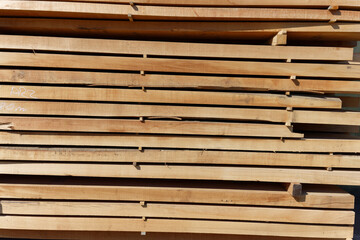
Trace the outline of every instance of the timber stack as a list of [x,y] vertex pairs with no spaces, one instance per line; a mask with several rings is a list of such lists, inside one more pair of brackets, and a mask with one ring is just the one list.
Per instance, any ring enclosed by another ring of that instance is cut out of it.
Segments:
[[0,114],[0,196],[1,200],[0,237],[35,239],[158,239],[205,239],[209,240],[258,239],[262,240],[353,239],[354,198],[336,185],[360,185],[360,140],[358,136],[360,123],[359,101],[360,83],[360,64],[353,59],[353,48],[360,39],[360,0],[132,0],[1,0],[0,5]]

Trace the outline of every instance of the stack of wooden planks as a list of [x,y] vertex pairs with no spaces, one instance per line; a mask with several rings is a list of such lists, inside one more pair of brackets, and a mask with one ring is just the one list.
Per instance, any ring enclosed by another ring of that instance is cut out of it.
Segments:
[[258,239],[263,240],[352,239],[354,220],[354,198],[335,185],[360,185],[360,140],[357,135],[360,125],[360,112],[355,110],[360,106],[360,66],[354,58],[353,49],[360,37],[360,2],[356,0],[194,0],[138,0],[134,1],[112,0],[2,0],[0,4],[0,196],[1,202],[0,237],[34,239],[171,239],[175,240],[192,239]]

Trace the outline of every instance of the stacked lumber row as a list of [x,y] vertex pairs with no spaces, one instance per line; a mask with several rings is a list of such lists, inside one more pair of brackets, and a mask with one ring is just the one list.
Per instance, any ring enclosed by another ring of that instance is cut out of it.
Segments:
[[[0,237],[20,237],[46,239],[126,239],[153,238],[151,232],[193,233],[192,238],[200,237],[214,239],[251,239],[248,235],[257,235],[257,239],[262,236],[272,235],[277,237],[269,239],[339,239],[352,236],[352,225],[354,221],[354,200],[352,196],[333,187],[308,186],[304,187],[304,195],[299,199],[294,198],[279,184],[249,183],[239,183],[171,181],[136,181],[111,179],[111,181],[86,179],[14,178],[3,179],[0,188],[2,197],[11,200],[1,200],[2,208],[1,227],[7,229],[17,229],[1,231]],[[187,239],[188,235],[173,234],[170,239]],[[157,239],[168,239],[169,235],[160,234]],[[224,234],[226,235],[199,235],[199,233]],[[139,232],[150,232],[148,236],[141,236]],[[246,236],[234,236],[240,234]]]
[[199,21],[303,21],[360,22],[360,5],[356,0],[344,1],[300,1],[296,0],[286,1],[278,1],[274,5],[272,1],[258,1],[258,4],[253,1],[228,1],[224,0],[218,1],[200,1],[191,2],[183,0],[177,1],[170,1],[170,6],[168,1],[119,1],[115,0],[111,1],[104,1],[98,0],[92,1],[84,0],[78,1],[60,0],[41,0],[37,1],[21,0],[3,0],[0,5],[1,15],[14,17],[24,17],[75,18],[108,19],[114,19],[135,21],[142,20],[156,20]]
[[0,237],[52,239],[247,239],[352,239],[354,219],[354,197],[332,185],[360,185],[360,140],[353,134],[359,131],[360,112],[345,110],[357,105],[356,94],[360,93],[360,65],[353,63],[353,41],[360,40],[360,4],[356,1],[255,1],[215,1],[149,0],[130,2],[114,0],[14,1],[0,2],[0,80],[0,130],[0,196],[1,200]]

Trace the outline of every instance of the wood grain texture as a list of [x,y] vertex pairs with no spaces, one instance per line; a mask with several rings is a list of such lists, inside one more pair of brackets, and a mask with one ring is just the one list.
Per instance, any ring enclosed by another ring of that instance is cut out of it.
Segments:
[[78,164],[74,163],[70,164],[56,163],[10,163],[2,162],[0,172],[1,174],[22,175],[68,176],[85,177],[103,177],[126,178],[140,178],[171,179],[211,180],[246,181],[277,182],[297,182],[313,184],[319,184],[360,185],[360,177],[358,171],[343,171],[339,170],[327,171],[326,169],[322,170],[294,169],[282,168],[239,167],[214,167],[192,166],[159,166],[139,165],[137,168],[132,165],[100,164]]
[[314,38],[320,41],[356,41],[360,40],[360,26],[356,23],[339,23],[331,24],[327,23],[297,22],[193,22],[164,22],[136,21],[132,22],[126,21],[109,21],[60,19],[16,18],[0,18],[0,29],[3,34],[15,34],[42,35],[94,37],[101,38],[143,39],[149,39],[182,40],[186,41],[193,40],[199,40],[228,41],[241,39],[248,40],[261,40],[265,41],[274,36],[281,30],[286,30],[288,35],[288,39],[303,40],[310,40],[313,44]]
[[160,148],[178,148],[201,149],[236,150],[265,151],[288,152],[303,152],[352,153],[357,153],[360,148],[360,140],[330,139],[303,139],[299,140],[295,139],[261,139],[226,137],[215,137],[177,136],[126,135],[122,134],[59,134],[28,132],[0,132],[0,144],[9,145],[25,145],[72,146],[90,146],[113,147],[129,147]]
[[[2,100],[0,103],[0,113],[4,114],[27,115],[45,115],[90,116],[113,117],[144,117],[169,118],[173,119],[175,117],[181,118],[214,119],[226,119],[249,120],[276,122],[287,122],[290,113],[285,110],[277,109],[236,108],[204,107],[157,105],[121,104],[87,103],[82,103],[62,102],[60,105],[58,102],[32,101],[22,101]],[[355,126],[360,125],[360,113],[348,111],[337,112],[333,111],[315,111],[295,110],[293,113],[292,122],[297,123],[331,124],[338,125],[346,125]]]
[[146,41],[111,40],[99,39],[68,38],[54,37],[19,36],[13,35],[0,35],[0,49],[12,49],[53,51],[76,52],[99,53],[122,54],[142,54],[162,56],[210,57],[229,58],[235,58],[276,59],[291,59],[314,60],[353,60],[353,50],[350,48],[326,47],[277,46],[255,45],[221,44],[190,43],[172,42]]
[[145,121],[133,120],[100,119],[60,118],[43,118],[21,117],[0,117],[0,129],[23,131],[49,131],[72,132],[103,132],[134,133],[151,133],[174,134],[209,135],[247,136],[274,137],[282,137],[301,138],[305,136],[300,133],[293,133],[289,128],[284,125],[266,124],[232,123],[210,122],[180,121],[159,121],[143,120]]
[[356,78],[360,75],[360,65],[340,64],[321,64],[299,63],[261,62],[236,61],[202,60],[169,59],[155,58],[118,57],[104,56],[92,56],[76,55],[32,53],[1,52],[0,66],[32,67],[86,69],[120,70],[135,71],[145,71],[191,73],[222,74],[268,75],[277,76],[288,76],[325,77]]
[[248,207],[209,205],[171,204],[166,204],[146,203],[145,207],[137,203],[129,203],[85,202],[44,201],[15,201],[1,200],[2,214],[7,215],[31,215],[54,216],[73,216],[126,217],[171,218],[194,219],[238,220],[245,221],[264,221],[294,223],[319,224],[328,224],[349,225],[354,224],[355,215],[354,211],[342,210],[294,209],[285,208],[257,207]]
[[175,117],[186,118],[237,119],[250,119],[277,122],[285,122],[287,118],[285,110],[275,109],[266,109],[236,108],[206,107],[175,106],[165,105],[160,106],[158,105],[121,104],[87,103],[81,103],[63,102],[60,104],[57,102],[44,102],[40,101],[36,102],[30,101],[14,101],[2,100],[0,103],[0,112],[4,114],[17,114],[52,115],[85,116],[121,117],[156,117],[171,118]]
[[360,82],[356,81],[341,81],[333,80],[305,79],[297,78],[295,82],[289,78],[231,77],[199,76],[174,75],[158,74],[150,74],[142,75],[138,74],[120,73],[87,72],[81,71],[58,71],[36,70],[12,70],[0,69],[0,77],[3,82],[16,83],[60,84],[75,85],[106,86],[141,87],[187,88],[212,89],[231,89],[248,90],[246,89],[265,91],[273,90],[297,92],[306,91],[312,92],[314,91],[336,93],[355,93],[360,92]]
[[32,161],[36,158],[36,161],[57,162],[97,162],[130,163],[134,162],[141,163],[176,163],[199,164],[221,164],[244,165],[277,166],[290,166],[334,168],[360,168],[360,156],[356,155],[340,155],[318,154],[286,153],[241,152],[219,151],[169,150],[152,150],[146,149],[141,152],[137,150],[122,150],[100,149],[57,148],[38,148],[0,147],[0,160],[13,161]]
[[[230,1],[224,0],[194,0],[190,2],[186,0],[136,0],[135,4],[146,5],[176,5],[199,6],[227,6],[231,7],[238,6],[251,6],[256,7],[261,6],[274,7],[272,6],[285,7],[325,7],[325,8],[331,5],[334,5],[342,7],[360,7],[360,3],[355,0],[309,0],[305,1],[289,0],[261,0],[257,1],[247,0],[234,0]],[[129,2],[125,0],[56,0],[62,2],[90,2],[109,3],[113,3],[128,4]],[[42,0],[45,1],[54,1],[52,0]]]
[[105,4],[73,2],[39,1],[24,1],[18,0],[7,1],[3,0],[0,4],[0,12],[2,16],[29,17],[72,18],[107,19],[111,19],[128,20],[128,14],[132,15],[132,18],[136,20],[181,20],[204,21],[278,21],[327,21],[334,19],[341,21],[360,22],[360,12],[348,10],[339,10],[332,12],[325,9],[309,9],[251,8],[223,8],[184,7],[162,6],[148,6],[138,5],[135,10],[131,5]]
[[7,216],[0,216],[0,224],[1,228],[6,229],[39,230],[73,230],[77,231],[81,230],[104,231],[134,231],[139,232],[143,231],[150,232],[177,232],[200,233],[227,234],[254,234],[264,236],[268,235],[272,236],[313,237],[326,237],[330,238],[339,237],[351,237],[353,233],[353,227],[348,227],[319,225],[317,226],[293,224],[260,223],[248,222],[208,221],[190,220],[186,221],[182,220],[172,220],[150,219],[144,221],[141,219],[127,219],[105,218],[79,218],[39,217]]
[[95,101],[104,102],[131,102],[144,103],[189,104],[221,105],[250,106],[283,107],[316,108],[342,108],[342,103],[341,98],[329,97],[323,97],[289,96],[282,94],[260,93],[251,93],[243,92],[239,93],[233,92],[217,92],[195,91],[154,90],[128,89],[92,88],[66,87],[27,86],[10,86],[4,85],[0,87],[0,97],[4,99],[12,98],[15,99],[32,99],[55,100]]
[[165,202],[190,203],[225,204],[230,205],[236,204],[245,205],[280,206],[296,207],[317,208],[354,209],[354,197],[348,193],[324,190],[324,186],[316,188],[315,190],[305,189],[306,197],[300,201],[293,198],[290,194],[280,187],[263,186],[263,183],[256,183],[255,188],[248,184],[244,185],[238,182],[237,189],[232,189],[213,186],[207,188],[194,186],[188,187],[171,186],[173,187],[163,186],[157,187],[152,185],[146,186],[114,186],[92,185],[80,185],[38,184],[20,183],[22,184],[0,183],[0,194],[1,198],[25,199],[82,200],[128,201]]

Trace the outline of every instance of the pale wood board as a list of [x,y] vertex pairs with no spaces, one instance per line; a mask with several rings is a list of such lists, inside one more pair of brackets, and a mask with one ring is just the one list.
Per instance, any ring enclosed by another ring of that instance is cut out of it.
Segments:
[[212,89],[239,89],[246,90],[246,89],[266,91],[270,90],[289,91],[306,91],[310,92],[317,91],[321,92],[348,93],[355,93],[360,92],[360,82],[351,80],[346,81],[311,79],[304,79],[298,78],[294,81],[289,78],[269,78],[225,77],[203,76],[193,76],[157,74],[148,74],[142,75],[138,74],[120,73],[87,72],[81,71],[58,71],[36,70],[12,70],[0,69],[0,77],[3,82],[16,83],[60,84],[74,85],[107,86],[144,87],[153,87],[157,88],[161,87],[170,88],[189,88]]
[[304,40],[310,40],[313,44],[314,38],[320,41],[356,41],[360,40],[360,25],[356,23],[336,23],[332,24],[319,22],[318,23],[308,22],[205,22],[162,22],[136,21],[132,22],[126,21],[112,21],[57,19],[17,18],[0,18],[0,30],[4,33],[16,34],[69,36],[122,38],[129,39],[163,39],[182,40],[189,41],[189,39],[196,40],[202,40],[225,41],[242,39],[247,40],[261,40],[265,41],[276,35],[280,30],[286,30],[289,39]]
[[2,100],[0,103],[0,113],[4,114],[27,115],[46,115],[89,116],[114,117],[151,117],[176,119],[180,118],[215,119],[226,119],[249,120],[276,122],[286,122],[292,116],[292,123],[299,123],[346,125],[355,126],[360,125],[360,112],[342,111],[315,111],[295,110],[291,113],[281,109],[233,108],[209,107],[176,106],[162,105],[119,104],[87,103],[62,102],[58,102],[32,101],[22,101]]
[[[85,199],[90,200],[125,201],[170,202],[220,204],[233,205],[231,204],[252,205],[300,207],[315,208],[354,209],[354,196],[344,192],[323,191],[324,186],[315,190],[305,190],[305,198],[299,201],[291,196],[285,189],[266,186],[259,189],[250,187],[246,188],[239,181],[238,185],[239,189],[214,188],[184,187],[175,187],[133,186],[103,186],[99,185],[95,186],[87,185],[31,184],[18,184],[0,183],[0,194],[1,198],[25,199],[81,200]],[[258,186],[263,184],[257,183]]]
[[15,99],[33,99],[56,100],[96,101],[105,102],[132,102],[178,104],[195,104],[216,105],[255,106],[278,107],[320,108],[330,108],[339,109],[343,106],[340,98],[320,96],[322,97],[292,96],[287,96],[284,94],[258,93],[251,93],[243,92],[239,93],[233,92],[217,92],[195,91],[154,90],[128,89],[94,88],[64,87],[28,86],[20,86],[2,85],[0,88],[0,97],[4,99],[12,98]]
[[277,76],[288,76],[325,77],[358,78],[360,71],[360,65],[340,64],[324,64],[302,63],[259,62],[238,61],[202,60],[173,59],[155,58],[120,57],[108,56],[92,56],[78,55],[31,53],[1,52],[0,66],[33,67],[62,68],[83,69],[145,71],[168,72],[191,73],[224,74],[266,75]]
[[[136,0],[135,5],[139,4],[142,5],[176,5],[199,6],[227,6],[231,7],[236,6],[252,6],[256,7],[260,6],[275,7],[273,6],[284,7],[321,7],[325,8],[333,5],[343,7],[360,7],[359,1],[355,0],[309,0],[305,1],[291,0],[260,0],[256,1],[248,0],[234,0],[230,1],[226,0],[194,0],[190,2],[186,0]],[[112,3],[129,4],[128,0],[56,0],[62,2],[91,2]],[[54,1],[52,0],[42,0],[45,1]]]
[[211,137],[183,136],[168,136],[136,135],[114,134],[62,134],[30,132],[0,132],[0,144],[7,145],[31,145],[64,146],[90,146],[113,147],[118,147],[169,148],[209,149],[228,150],[272,151],[281,152],[316,152],[339,153],[357,153],[360,148],[360,140],[334,139],[263,139],[232,137]]
[[143,231],[150,232],[199,233],[228,234],[250,234],[264,236],[279,236],[302,237],[343,238],[352,237],[353,231],[353,227],[319,225],[315,226],[310,225],[290,224],[263,223],[245,222],[216,221],[184,220],[172,220],[150,219],[144,221],[140,219],[95,218],[79,218],[43,217],[4,216],[3,216],[0,216],[0,228],[5,229],[40,230],[56,230],[79,231],[83,230],[100,231],[132,231],[139,232]]
[[322,170],[281,168],[249,167],[218,167],[196,166],[188,166],[142,165],[140,164],[136,167],[132,165],[100,164],[56,163],[25,163],[1,162],[0,174],[23,175],[67,176],[87,177],[144,178],[169,179],[213,180],[246,181],[277,182],[297,182],[315,184],[360,185],[360,175],[358,171],[350,171],[334,170],[332,171]]
[[215,44],[180,42],[139,41],[119,40],[91,39],[54,37],[32,36],[0,35],[0,49],[11,49],[54,51],[100,53],[123,54],[141,54],[163,56],[209,57],[230,58],[235,58],[276,59],[330,60],[353,60],[353,50],[350,48],[328,47],[313,47],[291,46],[277,46],[255,45],[221,44]]
[[29,161],[37,160],[35,161],[60,162],[102,162],[125,163],[176,163],[199,164],[221,164],[244,165],[285,166],[318,167],[329,168],[327,167],[338,168],[360,168],[360,155],[340,155],[318,154],[288,153],[243,152],[217,151],[174,150],[152,150],[146,149],[142,151],[134,150],[91,149],[65,148],[46,148],[0,147],[0,160]]
[[250,221],[295,223],[318,224],[328,224],[349,225],[354,224],[355,216],[355,212],[346,210],[301,209],[262,207],[243,207],[210,205],[172,204],[165,204],[147,203],[143,207],[138,203],[124,203],[118,202],[114,203],[100,202],[75,202],[53,201],[25,201],[1,200],[2,214],[7,215],[31,215],[54,216],[79,216],[138,217],[198,219],[235,220]]
[[229,123],[213,122],[179,121],[155,121],[149,120],[139,121],[141,120],[95,119],[67,118],[21,117],[6,117],[0,116],[0,129],[23,131],[49,131],[72,132],[103,132],[134,133],[151,133],[174,134],[210,135],[247,136],[272,137],[280,137],[301,138],[305,136],[300,133],[293,133],[289,128],[284,125],[272,124]]
[[32,1],[16,0],[8,1],[4,0],[0,2],[0,12],[2,16],[29,17],[72,18],[105,19],[111,19],[128,20],[129,13],[134,20],[172,20],[215,21],[260,21],[328,21],[334,19],[338,21],[360,22],[360,11],[338,10],[335,13],[326,9],[314,9],[254,8],[237,8],[185,7],[163,6],[146,6],[140,5],[135,8],[129,5],[89,3],[73,2],[39,1]]
[[[152,233],[148,233],[144,236],[136,232],[111,232],[105,231],[101,232],[85,231],[42,231],[20,230],[6,230],[0,229],[0,236],[6,238],[20,238],[47,239],[45,240],[54,239],[59,239],[63,240],[64,238],[74,240],[96,240],[100,239],[107,240],[177,240],[217,240],[220,238],[224,240],[308,240],[308,238],[280,237],[262,236],[238,235],[232,235],[228,234],[224,235],[216,234],[196,234]],[[326,238],[328,240],[346,240],[343,238]],[[325,240],[325,238],[316,238],[312,238],[312,240]]]

